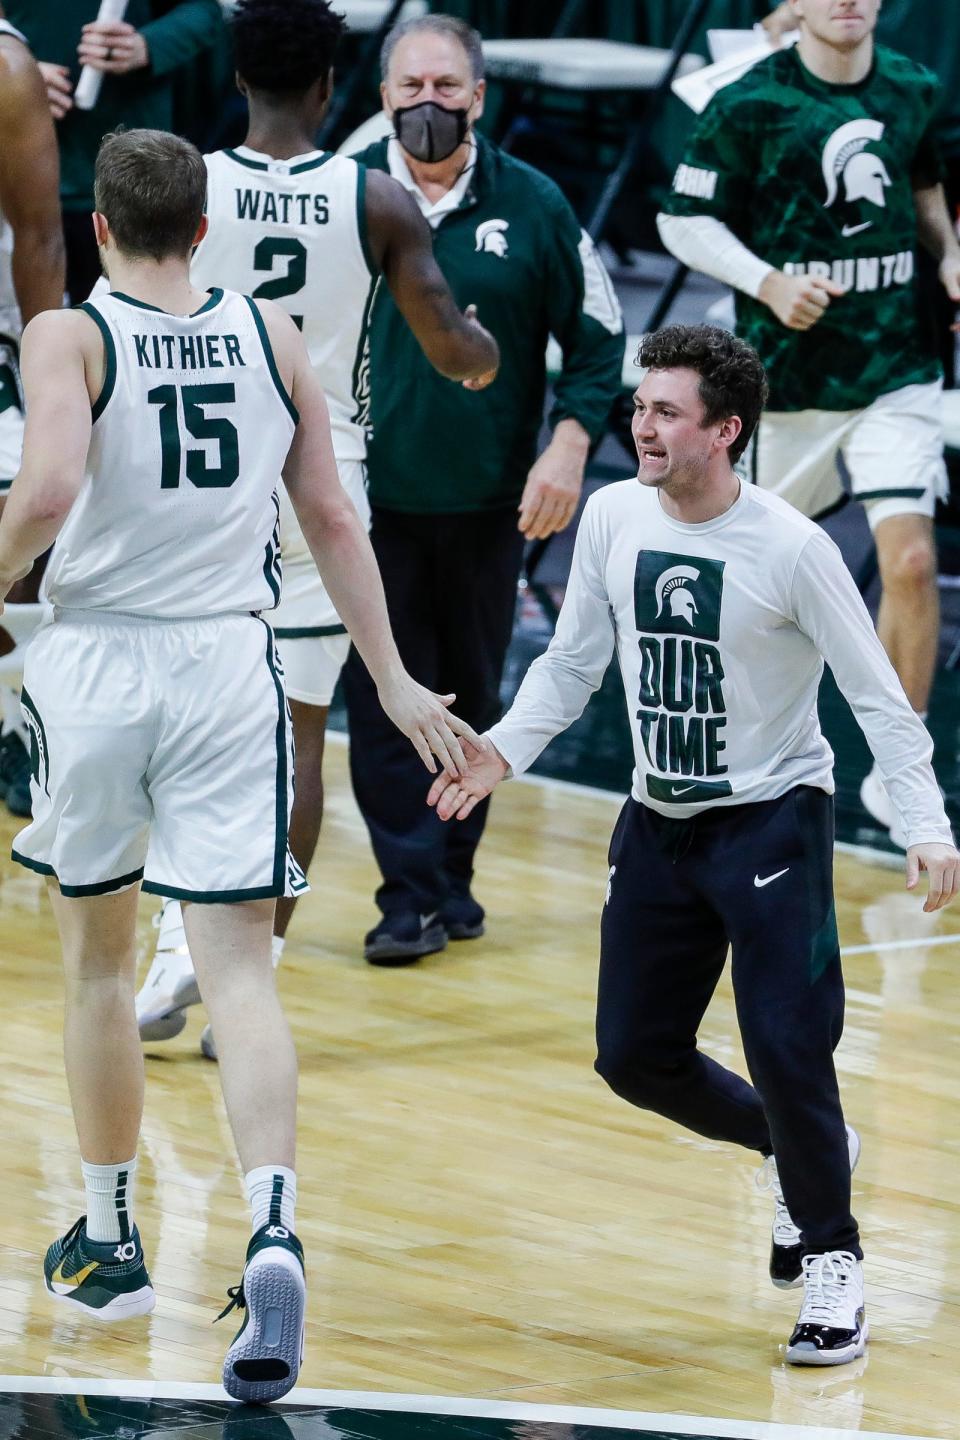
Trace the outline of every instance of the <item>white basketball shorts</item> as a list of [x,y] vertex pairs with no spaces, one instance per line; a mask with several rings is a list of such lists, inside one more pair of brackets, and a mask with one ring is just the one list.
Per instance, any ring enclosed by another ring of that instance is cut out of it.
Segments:
[[33,821],[14,840],[13,857],[29,868],[58,879],[63,895],[79,897],[111,893],[142,881],[144,890],[187,901],[222,903],[301,894],[308,886],[286,843],[293,794],[292,730],[272,631],[263,620],[244,614],[166,621],[98,612],[55,611],[54,618],[34,635],[27,652],[21,701],[31,741]]
[[[286,492],[281,490],[281,534],[282,588],[280,605],[269,615],[282,657],[288,698],[316,706],[329,706],[350,646],[349,636],[334,607],[307,546]],[[365,465],[360,461],[337,460],[341,482],[352,500],[363,523],[369,527],[370,511],[366,493]]]
[[948,484],[943,452],[942,386],[939,382],[912,385],[887,393],[862,410],[840,411],[765,412],[745,461],[746,476],[765,489],[769,489],[814,519],[836,507],[845,494],[837,459],[841,455],[850,478],[853,497],[864,503],[872,530],[884,519],[903,514],[933,515],[937,498],[946,499]]

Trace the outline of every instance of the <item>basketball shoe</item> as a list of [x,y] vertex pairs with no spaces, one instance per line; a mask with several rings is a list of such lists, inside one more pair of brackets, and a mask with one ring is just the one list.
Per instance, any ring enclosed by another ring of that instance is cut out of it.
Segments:
[[[785,1202],[779,1180],[775,1156],[771,1155],[765,1159],[756,1177],[757,1188],[772,1191],[775,1203],[769,1270],[771,1281],[778,1289],[797,1288],[803,1281],[803,1248],[800,1229],[794,1224]],[[855,1169],[860,1158],[861,1144],[859,1134],[848,1124],[846,1128],[851,1175]]]
[[832,1251],[821,1254],[803,1256],[804,1297],[797,1323],[787,1345],[785,1356],[788,1363],[799,1365],[835,1365],[844,1364],[863,1355],[869,1335],[865,1312],[862,1264],[851,1252]]
[[138,1230],[134,1225],[131,1239],[125,1242],[93,1242],[86,1235],[86,1216],[81,1216],[68,1232],[48,1248],[44,1263],[44,1276],[47,1289],[54,1297],[84,1309],[91,1318],[104,1322],[122,1320],[149,1313],[155,1308],[156,1298],[147,1273]]
[[303,1356],[306,1298],[303,1249],[297,1236],[279,1224],[267,1224],[256,1231],[249,1242],[241,1284],[229,1290],[230,1302],[217,1318],[221,1319],[235,1307],[245,1311],[243,1322],[224,1359],[223,1386],[232,1397],[247,1403],[267,1403],[281,1398],[295,1386]]
[[159,931],[156,951],[148,973],[136,998],[137,1021],[141,1041],[154,1042],[172,1038],[181,1032],[186,1024],[186,1009],[200,1002],[201,998],[187,944],[179,901],[164,900],[160,914],[154,922]]

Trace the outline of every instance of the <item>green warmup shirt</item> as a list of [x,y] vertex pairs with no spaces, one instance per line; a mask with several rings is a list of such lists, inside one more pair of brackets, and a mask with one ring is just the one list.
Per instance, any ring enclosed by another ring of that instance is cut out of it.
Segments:
[[777,52],[714,96],[692,134],[665,206],[667,213],[683,216],[710,215],[722,221],[754,254],[787,273],[829,276],[848,290],[833,300],[820,321],[806,333],[787,329],[761,301],[737,293],[737,333],[756,348],[768,372],[771,411],[846,410],[864,407],[884,393],[937,378],[941,368],[922,340],[916,292],[917,223],[912,192],[938,184],[942,171],[933,132],[940,87],[933,73],[888,48],[877,47],[870,75],[855,85],[828,84],[808,72],[795,49]]
[[[129,0],[124,19],[144,35],[150,58],[149,66],[121,76],[105,76],[97,105],[90,111],[71,110],[56,126],[61,166],[61,200],[64,210],[92,210],[94,163],[102,137],[119,125],[170,130],[173,122],[172,74],[211,45],[224,42],[224,21],[218,0]],[[81,74],[77,51],[83,25],[97,19],[98,0],[6,0],[5,11],[9,21],[24,33],[37,60],[68,66],[73,86]]]
[[[553,181],[477,136],[477,162],[460,207],[445,214],[432,234],[436,259],[461,309],[475,303],[480,321],[497,339],[502,357],[497,379],[482,392],[471,392],[434,371],[382,282],[373,308],[370,332],[372,438],[368,447],[369,495],[374,506],[410,513],[452,513],[491,509],[517,503],[535,456],[544,407],[547,339],[552,333],[564,351],[549,421],[575,417],[593,439],[600,435],[620,385],[624,342],[619,308],[611,283],[565,198]],[[389,171],[386,139],[355,156],[370,168]]]

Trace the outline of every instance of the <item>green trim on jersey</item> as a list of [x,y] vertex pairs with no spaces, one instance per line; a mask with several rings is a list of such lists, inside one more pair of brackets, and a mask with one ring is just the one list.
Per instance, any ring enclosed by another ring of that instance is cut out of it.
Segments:
[[26,868],[48,877],[56,878],[61,894],[68,898],[84,898],[106,894],[129,886],[141,880],[143,876],[143,867],[126,875],[103,882],[78,886],[66,884],[60,880],[52,866],[44,862],[34,860],[19,853],[15,848],[11,848],[11,858]]
[[[365,427],[369,426],[371,403],[370,374],[371,359],[370,348],[370,323],[374,302],[379,291],[381,277],[377,275],[370,284],[361,321],[351,378],[351,393],[355,406],[350,423]],[[365,385],[362,383],[365,371]]]
[[264,172],[269,170],[269,163],[258,161],[242,156],[232,149],[225,149],[223,153],[228,156],[231,160],[248,168]]
[[927,492],[925,487],[907,487],[880,488],[869,490],[852,492],[856,501],[880,500],[888,498],[906,498],[917,499],[923,497]]
[[276,512],[275,525],[265,549],[264,556],[263,575],[272,594],[274,607],[280,604],[282,578],[280,536],[280,514],[279,499],[275,489],[272,499]]
[[266,632],[266,660],[276,689],[278,705],[278,717],[275,735],[277,752],[274,871],[274,886],[279,888],[275,893],[282,896],[285,892],[289,823],[287,807],[287,709],[286,696],[277,665],[274,636],[269,624],[260,618]]
[[366,167],[361,163],[357,161],[356,211],[358,235],[363,255],[371,276],[377,276],[379,271],[370,249],[366,207]]
[[269,372],[278,393],[292,419],[295,426],[299,424],[300,416],[281,379],[267,330],[261,314],[255,302],[248,296],[243,296],[249,307],[260,338]]
[[325,152],[312,160],[301,162],[300,164],[290,167],[287,173],[290,175],[297,175],[312,170],[318,169],[329,161],[332,157],[332,152]]
[[[179,319],[193,319],[207,313],[220,303],[223,298],[224,293],[222,289],[214,287],[209,291],[209,297],[199,309],[186,316],[178,316],[161,308],[134,298],[122,292],[114,291],[110,292],[112,298],[116,298],[133,307]],[[86,308],[86,303],[77,308]]]
[[105,353],[105,371],[103,384],[96,400],[91,407],[91,419],[94,424],[103,413],[112,396],[115,387],[117,375],[117,355],[114,337],[107,321],[95,306],[87,302],[83,302],[77,308],[87,314],[94,322],[100,331],[104,343]]
[[15,477],[8,478],[0,478],[0,494],[3,494],[9,491]]
[[144,880],[141,889],[146,893],[196,903],[218,904],[235,903],[253,900],[275,898],[283,898],[285,893],[284,884],[279,888],[274,884],[246,889],[215,891],[194,891],[172,886],[165,882],[155,882]]
[[13,367],[9,364],[4,363],[0,365],[0,415],[8,409],[15,408],[23,413],[19,387]]
[[289,639],[318,638],[345,635],[349,633],[346,626],[341,624],[333,625],[297,627],[272,627],[274,636],[279,639]]

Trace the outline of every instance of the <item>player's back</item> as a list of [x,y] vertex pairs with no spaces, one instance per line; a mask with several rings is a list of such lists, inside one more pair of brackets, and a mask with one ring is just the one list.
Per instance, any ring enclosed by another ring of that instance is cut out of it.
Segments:
[[58,607],[171,618],[266,610],[278,603],[280,583],[276,491],[296,425],[296,412],[278,373],[262,317],[253,301],[233,292],[216,290],[192,316],[176,316],[115,292],[81,306],[100,329],[106,361],[103,389],[93,407],[93,425],[84,485],[54,548],[47,574],[46,595]]
[[366,333],[376,278],[366,239],[365,168],[352,159],[320,151],[280,161],[242,146],[205,156],[208,173],[207,215],[210,228],[194,255],[190,277],[201,289],[225,282],[252,296],[272,299],[288,311],[301,329],[312,363],[327,395],[335,453],[339,460],[364,459],[369,390]]

